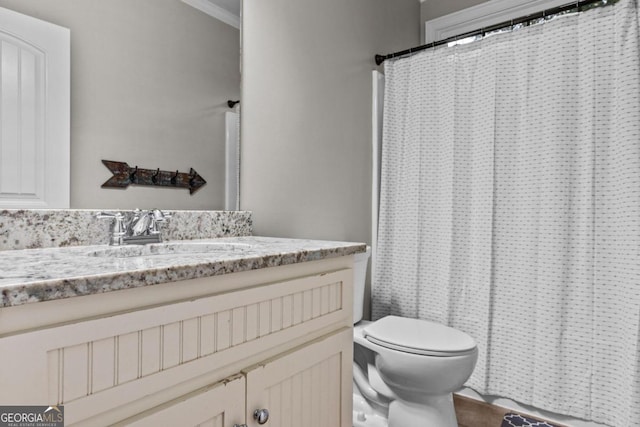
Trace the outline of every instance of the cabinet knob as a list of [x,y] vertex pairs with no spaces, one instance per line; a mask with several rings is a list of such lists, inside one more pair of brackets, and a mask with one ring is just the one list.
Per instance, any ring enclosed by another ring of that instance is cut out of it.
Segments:
[[264,424],[268,421],[269,417],[269,411],[266,409],[257,409],[259,410],[255,410],[253,415],[254,419],[259,423],[257,424]]

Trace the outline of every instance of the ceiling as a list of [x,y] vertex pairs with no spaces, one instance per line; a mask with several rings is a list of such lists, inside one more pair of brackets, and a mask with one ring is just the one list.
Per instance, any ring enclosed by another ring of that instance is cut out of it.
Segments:
[[208,0],[209,2],[222,8],[228,11],[233,14],[239,18],[240,16],[240,8],[241,0]]
[[241,0],[181,0],[184,2],[211,16],[224,22],[236,28],[240,28]]

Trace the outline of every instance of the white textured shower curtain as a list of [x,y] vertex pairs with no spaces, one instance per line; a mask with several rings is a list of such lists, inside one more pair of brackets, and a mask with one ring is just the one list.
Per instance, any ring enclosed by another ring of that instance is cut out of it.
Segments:
[[493,36],[471,44],[433,49],[385,64],[386,81],[379,242],[373,294],[374,319],[389,313],[438,321],[465,331],[477,340],[481,356],[467,385],[482,393],[503,396],[544,409],[621,427],[640,426],[640,61],[637,2],[624,0],[613,5],[555,18],[545,23]]

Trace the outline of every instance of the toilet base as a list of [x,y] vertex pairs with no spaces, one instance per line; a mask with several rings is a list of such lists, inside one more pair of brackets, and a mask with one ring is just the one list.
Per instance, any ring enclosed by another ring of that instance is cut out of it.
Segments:
[[353,399],[353,414],[352,423],[353,427],[388,427],[388,420],[383,414],[374,409],[364,397],[354,388]]
[[378,410],[372,407],[370,403],[359,391],[354,382],[353,403],[353,427],[458,427],[452,394],[441,396],[428,396],[424,404],[419,404],[396,400],[392,401],[389,406],[388,418]]
[[389,410],[388,427],[458,427],[453,401],[453,397],[450,393],[446,395],[436,396],[427,396],[421,404],[399,400],[395,400],[390,403]]

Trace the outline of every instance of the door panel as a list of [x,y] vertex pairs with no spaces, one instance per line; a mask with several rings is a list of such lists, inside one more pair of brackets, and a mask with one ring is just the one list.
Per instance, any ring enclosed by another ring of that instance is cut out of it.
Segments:
[[188,395],[170,402],[162,407],[150,412],[115,425],[123,426],[148,427],[167,426],[202,427],[231,427],[235,424],[244,424],[244,407],[245,379],[239,375],[216,384],[203,391],[191,393]]
[[69,30],[7,9],[0,8],[0,208],[69,208],[70,144],[70,35]]
[[290,427],[346,427],[351,425],[352,373],[352,329],[344,329],[343,331],[327,337],[246,371],[247,383],[247,424],[251,427],[260,425],[253,419],[253,412],[257,409],[269,409],[269,419],[265,426]]

